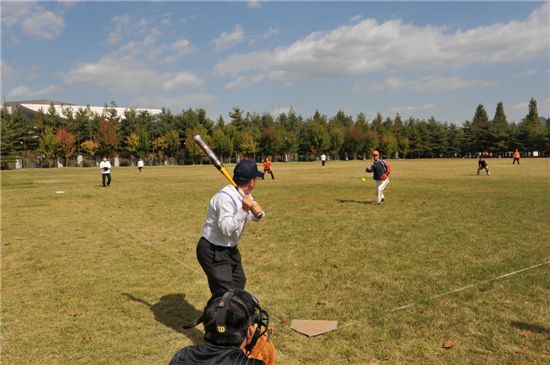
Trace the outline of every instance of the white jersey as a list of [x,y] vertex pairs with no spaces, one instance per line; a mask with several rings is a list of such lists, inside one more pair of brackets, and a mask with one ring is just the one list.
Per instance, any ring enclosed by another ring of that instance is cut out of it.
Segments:
[[111,165],[109,161],[102,161],[99,166],[102,171],[102,174],[109,174],[110,172]]
[[236,247],[244,229],[247,220],[253,220],[258,221],[251,212],[245,212],[242,208],[242,198],[236,189],[233,185],[227,185],[215,194],[210,201],[206,219],[202,229],[202,236],[212,244],[225,247]]
[[144,162],[143,160],[139,160],[137,164],[138,167],[144,167]]

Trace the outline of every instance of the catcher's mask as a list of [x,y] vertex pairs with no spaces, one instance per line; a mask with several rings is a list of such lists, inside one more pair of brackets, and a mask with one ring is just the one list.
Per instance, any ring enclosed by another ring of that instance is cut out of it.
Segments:
[[218,333],[225,333],[227,329],[226,327],[227,315],[228,310],[233,303],[241,307],[248,314],[250,321],[249,325],[256,324],[255,332],[250,342],[244,347],[248,355],[252,351],[259,338],[267,332],[269,323],[269,313],[260,307],[259,301],[254,296],[243,290],[235,289],[231,289],[225,292],[217,306],[216,317],[216,329]]

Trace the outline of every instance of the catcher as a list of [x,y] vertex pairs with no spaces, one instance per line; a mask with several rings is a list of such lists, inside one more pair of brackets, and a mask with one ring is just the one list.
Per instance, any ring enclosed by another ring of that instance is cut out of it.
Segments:
[[238,289],[232,289],[221,294],[215,295],[210,299],[205,307],[202,315],[199,319],[199,323],[203,323],[205,331],[204,339],[205,343],[197,345],[188,346],[176,352],[169,365],[211,364],[228,365],[240,364],[259,365],[273,365],[275,361],[275,352],[273,344],[270,340],[268,331],[269,315],[266,311],[262,309],[257,299],[246,291]]

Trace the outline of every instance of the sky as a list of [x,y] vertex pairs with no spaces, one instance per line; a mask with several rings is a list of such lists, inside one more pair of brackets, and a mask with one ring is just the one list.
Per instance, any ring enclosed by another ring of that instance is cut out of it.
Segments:
[[189,1],[117,2],[106,1],[14,2],[1,0],[1,89],[3,101],[50,99],[80,105],[103,105],[114,101],[118,107],[167,108],[174,114],[189,108],[203,108],[211,119],[216,120],[221,116],[227,121],[229,112],[236,106],[245,112],[277,114],[292,109],[304,118],[312,117],[316,110],[330,118],[340,110],[355,118],[362,111],[370,121],[379,111],[384,117],[430,118],[459,125],[473,118],[477,105],[482,104],[492,119],[498,102],[502,102],[509,121],[519,122],[527,114],[529,99],[536,98],[540,116],[550,117],[550,2],[415,2],[243,1],[193,2]]

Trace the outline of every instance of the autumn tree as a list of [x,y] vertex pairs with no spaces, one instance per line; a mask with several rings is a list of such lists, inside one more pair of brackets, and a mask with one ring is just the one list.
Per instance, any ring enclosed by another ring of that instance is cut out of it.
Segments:
[[68,166],[69,159],[73,154],[75,150],[75,136],[65,128],[60,128],[62,129],[57,130],[55,138],[57,143],[60,147],[61,151],[62,151],[65,158],[65,166]]
[[179,133],[175,130],[169,130],[164,136],[167,145],[166,150],[167,154],[171,157],[175,157],[179,149],[180,142],[180,138]]
[[40,137],[39,148],[39,152],[45,156],[48,163],[48,167],[52,167],[52,160],[56,155],[59,152],[60,148],[55,135],[52,128],[48,126],[45,128]]
[[81,146],[88,155],[92,158],[95,156],[99,148],[99,145],[94,141],[90,139],[88,139],[81,143]]
[[156,152],[158,154],[160,161],[163,161],[164,159],[165,154],[168,147],[168,144],[165,137],[163,136],[159,136],[161,137],[158,137],[152,142],[153,152]]
[[110,155],[116,149],[117,141],[117,123],[111,119],[106,118],[100,123],[99,128],[96,135],[96,140],[99,145],[99,152],[103,155]]

